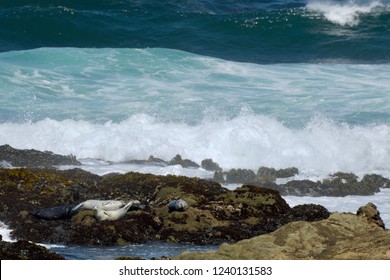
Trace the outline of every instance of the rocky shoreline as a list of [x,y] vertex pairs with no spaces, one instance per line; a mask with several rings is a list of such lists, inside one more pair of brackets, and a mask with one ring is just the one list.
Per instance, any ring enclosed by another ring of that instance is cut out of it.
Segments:
[[390,260],[390,231],[385,230],[378,211],[375,205],[370,203],[359,208],[356,214],[348,213],[332,213],[329,218],[320,221],[312,222],[294,222],[286,225],[271,233],[240,241],[234,244],[222,244],[217,251],[192,253],[186,252],[176,257],[175,259],[182,260],[229,260],[264,259],[269,260],[273,259],[280,260],[310,260],[314,259],[321,260]]
[[[30,254],[34,249],[30,242],[90,246],[110,246],[145,243],[154,240],[179,243],[218,245],[224,243],[231,244],[267,235],[297,222],[313,224],[327,220],[332,214],[321,205],[307,204],[290,207],[282,197],[274,182],[255,179],[234,190],[227,189],[214,180],[169,175],[161,176],[131,172],[124,174],[113,173],[101,176],[77,168],[66,170],[59,170],[50,165],[43,165],[37,161],[37,165],[26,164],[24,168],[0,168],[0,220],[7,224],[11,230],[12,237],[20,240],[21,244],[12,254],[13,247],[1,241],[1,258],[43,258],[44,251],[39,255]],[[96,201],[104,200],[129,202],[138,201],[143,207],[131,209],[116,219],[103,220],[97,217],[95,208],[71,210],[78,204],[91,200]],[[357,189],[364,189],[369,185],[378,190],[389,185],[384,177],[372,176],[358,182],[355,176],[346,177],[340,173],[329,184],[337,180],[340,190],[346,184],[352,184]],[[45,158],[46,162],[51,162],[50,156],[58,157],[50,152],[39,153],[33,150],[12,151],[14,159],[24,153],[39,155],[39,159]],[[179,212],[167,207],[171,201],[181,199],[187,206]],[[52,216],[42,218],[39,214],[46,211]],[[269,170],[263,168],[261,172],[270,178]],[[57,215],[61,209],[66,209],[66,215]],[[47,259],[54,259],[59,256],[48,254]],[[10,155],[11,147],[2,146]],[[0,161],[8,161],[8,158],[0,157]],[[208,164],[219,167],[208,159]],[[64,159],[77,160],[71,156]],[[183,160],[177,156],[176,163]],[[299,189],[311,187],[300,185]],[[6,154],[0,148],[0,155]],[[287,170],[276,174],[286,174]],[[160,160],[151,160],[162,164]],[[222,172],[219,168],[216,172]]]

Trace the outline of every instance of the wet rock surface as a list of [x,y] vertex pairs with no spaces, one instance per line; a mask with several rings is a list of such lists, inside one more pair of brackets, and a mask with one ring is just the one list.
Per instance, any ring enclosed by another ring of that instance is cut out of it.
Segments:
[[44,247],[37,245],[25,240],[20,240],[16,242],[5,242],[0,239],[0,259],[3,260],[61,260],[65,258],[57,254],[51,252]]
[[[363,258],[365,254],[349,255],[336,255],[318,248],[329,247],[320,243],[322,239],[340,242],[336,237],[318,235],[315,224],[339,217],[352,217],[347,215],[330,214],[327,209],[320,205],[308,204],[290,207],[280,195],[315,196],[343,196],[352,194],[371,195],[383,188],[390,188],[390,180],[379,175],[371,174],[366,175],[360,180],[355,174],[338,172],[323,181],[291,180],[282,184],[275,183],[277,178],[291,178],[299,173],[297,168],[277,169],[262,167],[256,172],[245,169],[235,169],[225,172],[211,158],[202,162],[202,168],[215,171],[214,180],[210,180],[171,175],[161,176],[131,172],[124,174],[111,173],[103,176],[99,176],[80,169],[60,170],[51,167],[52,161],[39,159],[49,156],[58,157],[50,152],[39,152],[32,150],[23,150],[16,152],[9,146],[2,146],[4,150],[14,151],[12,153],[27,152],[27,158],[21,166],[31,166],[27,163],[35,157],[42,163],[26,168],[0,168],[0,219],[10,227],[12,237],[22,241],[13,246],[2,242],[4,257],[13,259],[56,258],[22,240],[27,240],[37,243],[44,243],[92,246],[110,246],[143,243],[154,240],[183,243],[218,245],[222,243],[232,244],[247,239],[259,238],[287,227],[298,231],[291,235],[293,240],[307,244],[307,251],[317,248],[319,251],[295,255],[290,252],[297,249],[272,247],[276,253],[274,258]],[[96,209],[81,209],[73,210],[73,206],[88,200],[111,200],[128,202],[132,200],[139,200],[141,207],[133,207],[123,216],[114,220],[97,220]],[[385,229],[375,205],[367,205],[359,210],[348,223],[353,224],[356,218],[373,228]],[[169,163],[151,156],[148,160],[135,163],[159,165],[179,164],[184,168],[200,168],[196,163],[177,155]],[[171,201],[185,201],[184,211],[173,211],[168,206]],[[247,182],[233,191],[222,187],[219,182],[232,182],[237,183]],[[265,241],[276,246],[290,233],[284,233]],[[332,228],[343,222],[339,221],[326,225]],[[384,256],[389,253],[381,248],[378,252]],[[302,229],[295,228],[296,223],[302,223]],[[259,257],[251,253],[243,258]],[[283,249],[291,253],[282,256]],[[231,259],[242,255],[227,255]],[[344,239],[350,236],[340,234]],[[267,254],[258,258],[268,258]]]
[[[13,237],[32,241],[38,243],[54,243],[110,246],[131,243],[142,243],[152,240],[159,240],[171,242],[185,242],[193,244],[219,244],[223,242],[232,242],[273,231],[290,221],[323,219],[330,215],[327,210],[312,212],[313,205],[290,208],[277,191],[249,185],[245,185],[233,191],[224,188],[218,183],[208,180],[169,175],[161,176],[129,172],[125,174],[111,174],[99,176],[77,169],[63,171],[52,169],[31,169],[17,168],[15,169],[0,169],[0,220],[6,223],[12,230]],[[89,199],[112,200],[118,199],[126,201],[136,199],[146,206],[126,213],[124,217],[111,221],[97,221],[93,210],[79,210],[69,216],[63,216],[59,219],[43,219],[33,215],[38,209],[58,211],[62,209],[69,210],[68,205],[75,205]],[[182,199],[189,205],[184,212],[169,211],[168,207],[169,201]]]
[[233,260],[256,259],[286,259],[290,260],[299,259],[382,259],[390,259],[390,231],[384,230],[382,226],[376,222],[381,218],[375,206],[371,203],[359,209],[357,214],[347,213],[333,213],[326,219],[319,221],[307,222],[300,221],[287,224],[273,232],[252,238],[240,241],[235,244],[222,244],[217,251],[213,252],[184,253],[174,259],[228,259]]
[[300,180],[291,180],[284,184],[277,184],[271,181],[261,181],[255,180],[249,183],[258,186],[273,189],[279,191],[282,195],[305,196],[336,196],[359,195],[367,196],[380,192],[380,188],[388,188],[390,185],[390,180],[379,175],[371,174],[367,174],[359,181],[357,176],[355,174],[339,172],[331,175],[329,179],[324,179],[321,183],[320,181]]
[[75,156],[70,155],[66,156],[62,155],[58,155],[48,151],[44,152],[32,149],[26,150],[15,149],[8,145],[2,145],[0,148],[0,162],[4,161],[15,167],[50,167],[62,165],[81,165],[81,163],[77,160]]

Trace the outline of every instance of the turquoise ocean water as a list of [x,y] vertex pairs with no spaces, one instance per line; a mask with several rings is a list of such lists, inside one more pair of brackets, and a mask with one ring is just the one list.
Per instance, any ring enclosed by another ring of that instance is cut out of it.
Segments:
[[390,0],[343,0],[213,1],[209,0],[165,1],[108,0],[94,1],[53,1],[3,0],[0,5],[0,145],[8,144],[17,148],[30,148],[76,155],[84,164],[83,168],[98,173],[135,171],[205,177],[212,177],[212,173],[202,170],[186,170],[180,167],[147,167],[122,164],[130,159],[146,159],[151,155],[168,161],[177,154],[197,162],[210,157],[224,168],[250,168],[256,171],[261,166],[280,168],[295,166],[301,171],[300,178],[320,178],[337,171],[353,172],[359,175],[374,173],[390,176]]

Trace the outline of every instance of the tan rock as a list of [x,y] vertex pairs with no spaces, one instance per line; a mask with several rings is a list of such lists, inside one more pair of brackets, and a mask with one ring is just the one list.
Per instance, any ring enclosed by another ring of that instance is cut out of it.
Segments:
[[226,244],[222,244],[217,251],[213,252],[190,253],[186,252],[178,256],[177,259],[288,259],[390,259],[390,231],[383,229],[380,223],[372,222],[380,219],[379,212],[375,212],[376,206],[371,203],[359,209],[358,215],[350,213],[332,213],[329,218],[321,221],[313,222],[294,222],[287,224],[275,231],[271,233],[244,240],[230,245]]

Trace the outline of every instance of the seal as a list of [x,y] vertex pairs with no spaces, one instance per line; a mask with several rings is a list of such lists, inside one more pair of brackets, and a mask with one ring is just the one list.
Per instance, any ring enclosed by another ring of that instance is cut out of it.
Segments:
[[70,218],[74,215],[75,211],[73,209],[75,208],[75,204],[71,204],[69,205],[65,205],[57,206],[49,208],[45,208],[29,212],[32,216],[45,220],[55,220],[66,219]]
[[126,202],[119,200],[88,200],[79,204],[71,210],[75,211],[81,209],[88,210],[108,210],[106,211],[116,210],[124,206]]
[[137,200],[131,200],[131,201],[127,203],[124,207],[114,210],[104,210],[95,208],[95,210],[94,215],[96,219],[100,221],[109,220],[117,220],[123,217],[133,205],[138,205],[141,203]]
[[176,211],[183,212],[187,210],[188,209],[188,205],[187,202],[181,199],[174,199],[176,200],[171,200],[168,204],[168,208],[169,212]]

